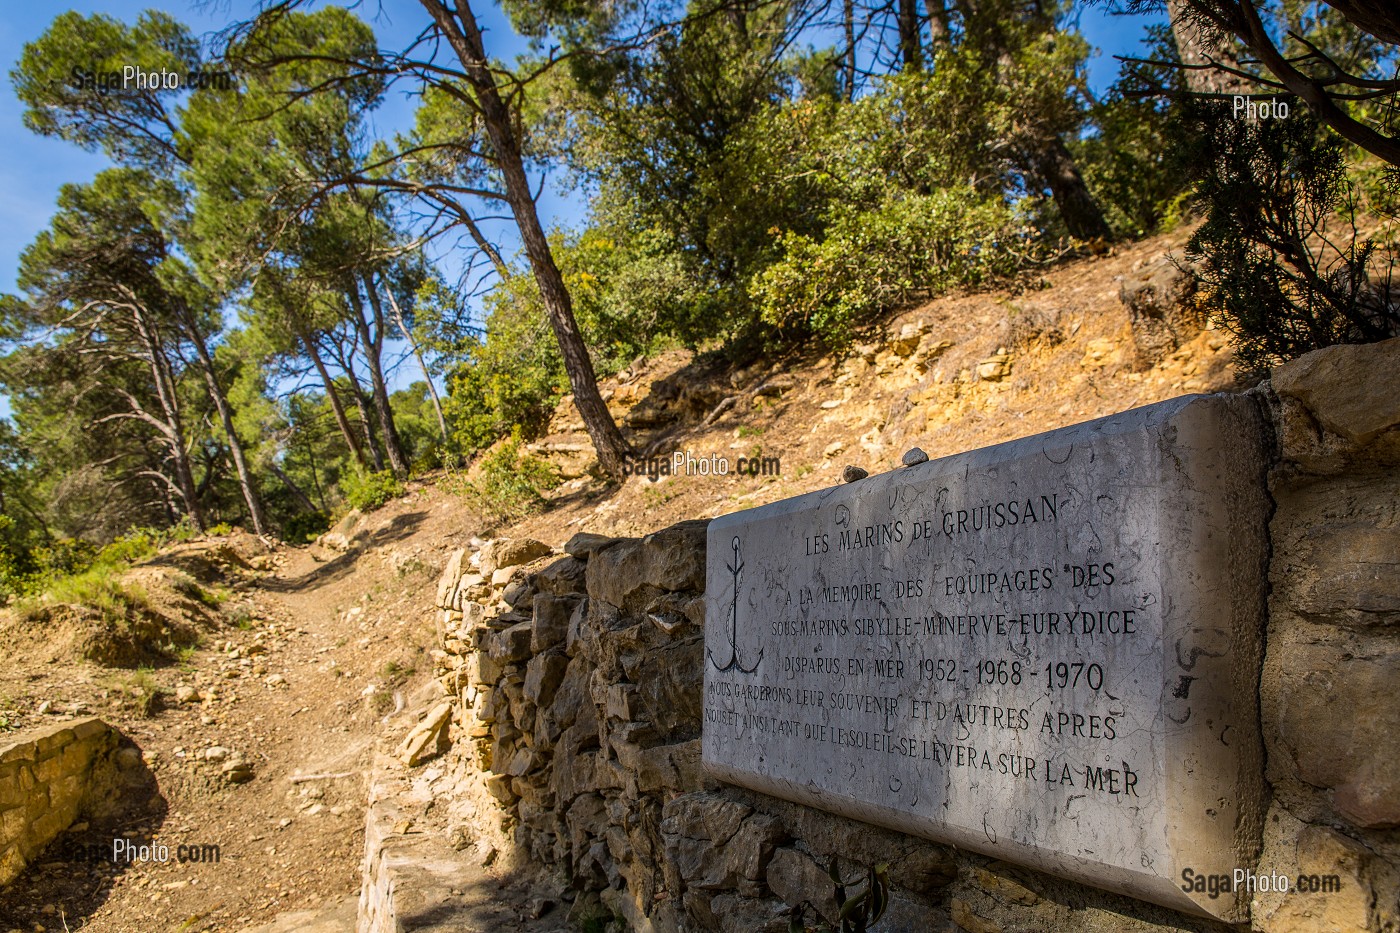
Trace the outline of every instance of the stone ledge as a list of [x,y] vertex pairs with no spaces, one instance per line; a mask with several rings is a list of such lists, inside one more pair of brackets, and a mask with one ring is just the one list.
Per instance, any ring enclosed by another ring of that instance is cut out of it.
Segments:
[[45,727],[14,736],[0,748],[0,809],[5,809],[5,818],[0,821],[0,886],[9,883],[84,811],[109,797],[108,779],[114,771],[113,755],[119,743],[118,733],[97,717],[78,720],[62,720]]
[[365,828],[365,854],[362,866],[362,882],[356,928],[359,933],[439,933],[478,929],[474,907],[460,903],[459,892],[484,877],[479,864],[474,864],[466,853],[453,850],[443,834],[427,822],[427,813],[434,800],[418,791],[397,761],[380,753],[372,765]]

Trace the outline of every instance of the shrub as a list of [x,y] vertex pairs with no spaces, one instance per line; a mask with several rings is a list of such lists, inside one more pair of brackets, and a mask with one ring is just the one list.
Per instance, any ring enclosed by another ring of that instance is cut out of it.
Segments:
[[[106,624],[124,628],[136,614],[150,608],[147,594],[141,587],[122,584],[117,577],[122,569],[113,564],[98,564],[80,573],[60,577],[49,581],[44,589],[48,602],[88,607],[98,612]],[[22,600],[16,607],[17,618],[26,623],[40,623],[48,617],[48,611],[35,595]]]
[[[46,592],[54,601],[94,606],[110,621],[125,619],[129,608],[142,600],[129,598],[130,592],[115,581],[115,577],[131,565],[154,555],[164,546],[189,540],[198,535],[192,525],[183,522],[167,529],[137,528],[100,549],[82,539],[58,539],[33,548],[28,555],[29,572],[20,576],[6,560],[8,554],[0,546],[0,600],[9,597],[27,597]],[[21,606],[22,613],[31,620],[43,614],[31,599]]]
[[[31,553],[11,546],[4,542],[0,542],[0,605],[3,605],[12,598],[28,593],[33,588],[32,560]],[[4,520],[7,516],[0,516],[0,521]]]
[[318,510],[311,512],[305,512],[294,515],[285,521],[282,528],[282,537],[289,542],[299,544],[311,541],[330,528],[330,515],[326,512]]
[[483,458],[478,467],[476,479],[462,484],[459,492],[472,508],[489,521],[498,522],[516,521],[538,510],[544,503],[543,492],[559,482],[559,474],[553,466],[540,458],[521,454],[519,440],[513,436]]
[[148,718],[152,717],[163,707],[166,691],[157,683],[152,668],[142,667],[135,671],[115,678],[110,683],[110,687],[123,707],[131,709]]
[[791,232],[780,237],[783,258],[758,275],[750,289],[765,322],[778,327],[810,330],[828,344],[839,347],[849,343],[860,326],[920,294],[934,293],[958,286],[977,287],[1011,276],[1037,249],[1036,237],[999,197],[984,198],[969,190],[950,189],[888,201],[875,210],[839,213],[821,240]]
[[390,470],[376,472],[372,471],[355,471],[348,474],[342,479],[341,490],[348,505],[365,512],[372,511],[381,507],[392,499],[404,494],[406,490]]
[[1206,219],[1189,240],[1186,253],[1206,287],[1209,313],[1236,336],[1238,365],[1255,374],[1312,350],[1334,344],[1378,341],[1400,334],[1400,294],[1393,279],[1394,254],[1358,232],[1358,208],[1341,141],[1322,132],[1305,107],[1298,106],[1288,120],[1247,121],[1230,119],[1224,107],[1202,109],[1199,115],[1203,152],[1197,194],[1209,207]]

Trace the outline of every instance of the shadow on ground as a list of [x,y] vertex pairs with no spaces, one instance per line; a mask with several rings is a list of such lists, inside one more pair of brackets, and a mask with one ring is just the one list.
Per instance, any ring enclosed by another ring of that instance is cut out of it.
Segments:
[[[126,772],[110,797],[92,802],[89,809],[101,815],[80,814],[77,821],[40,853],[26,870],[8,886],[0,890],[0,930],[75,930],[87,926],[92,916],[107,902],[118,879],[138,865],[135,861],[114,860],[114,839],[126,839],[138,847],[158,836],[170,808],[151,771],[143,763]],[[121,748],[137,748],[129,739],[123,739]]]
[[360,558],[367,552],[411,537],[428,516],[428,512],[418,511],[397,516],[380,529],[355,537],[349,549],[307,573],[294,577],[270,577],[260,580],[257,585],[263,589],[275,592],[293,592],[316,589],[348,577],[353,571]]

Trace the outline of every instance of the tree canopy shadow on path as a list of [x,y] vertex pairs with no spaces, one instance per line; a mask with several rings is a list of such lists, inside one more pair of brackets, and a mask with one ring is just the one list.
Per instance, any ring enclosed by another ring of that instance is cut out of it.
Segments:
[[294,592],[306,589],[316,589],[345,578],[351,574],[360,558],[367,552],[412,537],[428,516],[427,511],[416,511],[397,516],[384,526],[371,532],[356,536],[347,550],[329,561],[304,574],[294,577],[267,577],[258,582],[259,588],[273,592]]

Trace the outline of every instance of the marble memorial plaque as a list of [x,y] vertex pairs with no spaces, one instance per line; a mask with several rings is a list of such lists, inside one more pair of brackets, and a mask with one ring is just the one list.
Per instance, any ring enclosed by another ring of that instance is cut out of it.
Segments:
[[708,528],[703,755],[708,771],[732,783],[1005,859],[1170,907],[1237,921],[1248,899],[1196,890],[1192,880],[1252,866],[1259,840],[1263,785],[1256,693],[1262,641],[1267,510],[1263,423],[1253,400],[1236,394],[1186,397],[1020,440],[940,459],[715,519]]

